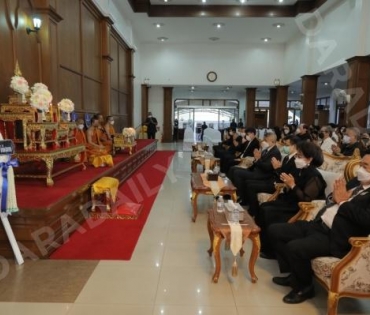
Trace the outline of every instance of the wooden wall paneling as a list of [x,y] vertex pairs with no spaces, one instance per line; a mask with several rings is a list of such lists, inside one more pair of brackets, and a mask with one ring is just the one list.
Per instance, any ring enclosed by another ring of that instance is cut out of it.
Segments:
[[50,43],[49,48],[50,46],[50,74],[49,89],[53,95],[53,103],[55,104],[61,100],[59,89],[59,70],[58,63],[59,59],[58,54],[58,33],[57,24],[51,21],[49,25]]
[[110,52],[112,60],[111,65],[111,88],[114,89],[118,90],[119,86],[118,75],[118,44],[114,37],[111,34],[110,39]]
[[102,113],[101,98],[101,82],[98,82],[94,80],[84,77],[83,81],[83,85],[84,89],[83,92],[84,110],[90,112]]
[[119,113],[119,108],[118,110],[119,104],[119,92],[117,90],[113,89],[111,89],[111,96],[110,94],[111,102],[110,106],[111,110],[111,114],[114,115],[120,114]]
[[81,58],[81,35],[80,28],[81,6],[80,1],[72,0],[58,0],[58,6],[59,14],[63,17],[63,21],[60,22],[58,26],[59,37],[59,60],[61,65],[72,70],[80,73],[82,71]]
[[173,141],[172,132],[172,103],[173,87],[163,87],[164,96],[163,107],[163,130],[161,130],[162,134],[162,142],[171,142]]
[[128,94],[121,92],[118,94],[120,95],[119,100],[119,105],[118,103],[119,110],[119,114],[125,115],[129,115],[129,109],[128,98]]
[[127,51],[123,47],[119,45],[118,51],[119,53],[119,91],[127,93],[128,89],[128,78],[127,55]]
[[65,98],[70,98],[78,107],[78,104],[82,104],[82,78],[81,74],[72,71],[63,67],[59,68],[59,83],[60,99]]
[[49,6],[54,9],[57,9],[57,0],[49,0]]

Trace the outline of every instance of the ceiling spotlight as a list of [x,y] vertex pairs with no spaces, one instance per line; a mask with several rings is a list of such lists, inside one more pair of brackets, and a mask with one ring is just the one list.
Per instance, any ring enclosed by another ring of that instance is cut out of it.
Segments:
[[213,27],[214,26],[218,29],[222,28],[222,27],[226,25],[223,23],[213,23]]
[[246,0],[240,0],[238,1],[242,4],[246,3]]
[[163,0],[164,3],[167,3],[171,1],[172,0]]
[[200,2],[205,3],[206,3],[207,0],[203,0]]
[[283,0],[277,0],[278,3],[283,3],[285,1]]
[[326,86],[330,83],[327,82],[322,83]]
[[261,40],[265,41],[263,42],[267,42],[271,41],[271,38],[265,37],[267,38],[261,38]]
[[164,24],[162,23],[154,23],[154,24],[156,28],[160,28],[164,26]]
[[294,92],[293,90],[289,93],[294,94],[295,94],[295,90]]
[[214,41],[216,41],[220,39],[219,37],[210,37],[209,40]]
[[169,39],[166,37],[158,37],[157,39],[161,41],[162,42],[166,41]]
[[191,86],[191,90],[194,90],[196,88],[193,86]]
[[276,23],[272,25],[277,28],[281,28],[285,26],[285,24],[283,23]]

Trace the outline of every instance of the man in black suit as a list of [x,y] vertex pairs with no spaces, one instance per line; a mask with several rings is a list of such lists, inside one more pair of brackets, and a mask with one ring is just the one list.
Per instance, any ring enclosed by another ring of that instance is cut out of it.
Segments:
[[259,141],[256,137],[256,130],[253,128],[247,128],[244,133],[241,134],[242,137],[244,137],[240,149],[237,153],[233,155],[223,156],[221,160],[221,172],[228,173],[231,168],[236,165],[240,163],[242,158],[248,157],[253,157],[253,152],[255,149],[259,149]]
[[292,135],[288,135],[284,140],[284,148],[283,146],[284,153],[288,152],[282,161],[277,160],[276,158],[272,158],[271,162],[274,170],[274,176],[269,179],[259,180],[247,180],[245,183],[245,189],[241,193],[241,205],[249,205],[248,211],[253,217],[258,213],[259,207],[258,196],[257,198],[258,193],[273,193],[275,190],[275,183],[281,182],[280,177],[281,173],[294,174],[297,169],[294,162],[297,151],[296,144],[301,140],[297,137]]
[[252,165],[248,169],[238,168],[232,174],[228,174],[230,179],[233,183],[237,190],[238,197],[239,195],[240,197],[245,188],[245,181],[250,180],[260,180],[271,179],[274,174],[274,170],[270,160],[275,157],[277,160],[281,160],[281,154],[279,150],[276,145],[276,133],[267,133],[264,138],[264,140],[261,144],[262,150],[254,149],[254,158],[255,160]]
[[[269,227],[268,232],[279,263],[280,271],[284,273],[291,272],[287,277],[274,277],[273,282],[279,285],[292,287],[292,291],[283,298],[284,303],[295,304],[300,303],[314,296],[313,277],[313,272],[311,268],[311,259],[321,256],[331,256],[342,258],[348,253],[351,247],[348,241],[350,237],[356,236],[360,237],[369,235],[370,231],[370,152],[362,158],[361,166],[357,172],[357,178],[346,185],[344,179],[339,179],[334,183],[333,196],[333,202],[321,210],[313,221],[297,221],[291,224],[287,223],[274,224]],[[350,189],[351,184],[353,189]]]

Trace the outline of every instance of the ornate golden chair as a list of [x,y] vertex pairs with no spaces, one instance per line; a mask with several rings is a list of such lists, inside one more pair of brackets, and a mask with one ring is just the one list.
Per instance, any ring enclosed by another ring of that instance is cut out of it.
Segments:
[[343,172],[345,168],[347,163],[351,160],[360,158],[360,149],[356,148],[353,155],[351,156],[339,156],[330,154],[326,152],[323,152],[324,158],[324,162],[320,168],[321,169],[325,171],[334,172],[338,172],[342,173]]
[[[348,240],[352,247],[349,253],[341,259],[334,257],[319,257],[312,260],[311,264],[315,277],[322,286],[328,291],[327,308],[327,315],[333,315],[337,314],[337,308],[338,302],[341,297],[370,298],[370,237],[352,237]],[[321,207],[318,203],[312,202],[310,203],[304,202],[299,204],[300,210],[298,214],[288,221],[293,222],[297,220],[312,220]],[[347,181],[355,177],[358,168],[360,164],[361,159],[354,159],[347,162],[344,172],[344,176]]]

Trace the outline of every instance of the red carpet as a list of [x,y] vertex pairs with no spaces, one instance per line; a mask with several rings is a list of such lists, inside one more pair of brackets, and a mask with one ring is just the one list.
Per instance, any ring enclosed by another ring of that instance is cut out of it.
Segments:
[[117,200],[118,205],[125,202],[141,203],[143,207],[137,220],[107,219],[89,219],[78,229],[73,233],[68,242],[63,245],[51,255],[50,259],[69,259],[92,260],[129,260],[131,257],[137,242],[165,176],[174,154],[174,151],[158,151],[141,167],[120,187]]
[[[53,187],[46,187],[45,179],[39,179],[39,180],[23,178],[16,178],[16,190],[18,205],[20,209],[39,208],[44,208],[50,206],[56,202],[85,184],[89,180],[97,179],[103,176],[104,172],[108,171],[109,167],[99,168],[95,168],[89,165],[86,165],[87,167],[85,171],[81,171],[77,168],[61,175],[54,179],[55,183]],[[128,153],[118,153],[114,158],[115,165],[129,157]],[[141,140],[137,140],[137,151],[146,146],[154,140],[139,139]],[[56,169],[63,167],[66,163],[60,162],[53,167]],[[43,168],[44,168],[43,162],[38,165]]]

